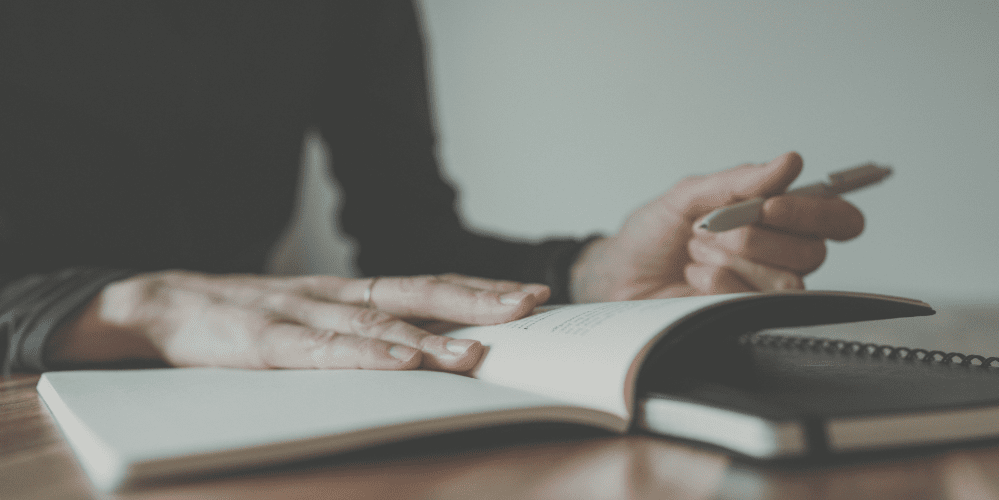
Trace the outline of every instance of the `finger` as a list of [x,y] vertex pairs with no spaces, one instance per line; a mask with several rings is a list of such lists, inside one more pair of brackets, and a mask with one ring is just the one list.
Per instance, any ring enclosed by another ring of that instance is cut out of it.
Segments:
[[723,267],[698,264],[689,264],[684,270],[686,281],[700,294],[706,295],[710,294],[733,293],[754,291],[753,287],[748,284],[734,273]]
[[791,151],[765,164],[746,164],[713,174],[684,179],[665,194],[659,201],[682,213],[687,220],[692,221],[718,208],[751,198],[772,196],[783,192],[800,173],[803,165],[800,155]]
[[698,239],[694,239],[687,245],[692,260],[697,264],[712,267],[724,268],[734,273],[754,289],[764,291],[803,289],[804,285],[800,276],[787,270],[770,267],[750,261],[744,258],[730,254],[719,248],[709,245]]
[[686,280],[684,283],[665,287],[648,296],[649,299],[657,299],[673,298],[686,297],[705,294],[689,284]]
[[315,297],[334,302],[359,305],[363,303],[366,291],[370,288],[370,304],[397,317],[441,320],[470,324],[494,324],[515,320],[527,315],[550,297],[550,291],[545,285],[524,285],[527,290],[504,291],[509,285],[500,284],[486,285],[492,280],[469,278],[466,283],[477,286],[465,286],[457,275],[430,276],[430,275],[404,277],[383,277],[376,279],[347,279],[318,276],[299,278],[296,283],[296,288]]
[[395,370],[415,369],[421,365],[422,357],[420,351],[411,347],[396,344],[377,339],[321,331],[287,322],[275,322],[264,330],[258,340],[258,355],[262,364],[271,368],[366,369]]
[[385,311],[351,305],[319,301],[289,293],[273,295],[268,301],[268,310],[281,319],[294,322],[314,330],[335,332],[367,338],[372,338],[395,344],[408,346],[424,352],[423,362],[427,368],[452,371],[464,371],[471,368],[478,361],[482,351],[481,344],[475,341],[449,338],[432,334],[392,315]]
[[[540,303],[539,298],[531,292],[521,291],[502,292],[468,287],[444,281],[435,276],[414,276],[410,277],[388,277],[379,279],[372,290],[371,301],[379,309],[399,317],[433,319],[469,324],[495,324],[514,320],[527,315]],[[364,290],[360,290],[352,302],[359,302]]]
[[540,304],[546,302],[550,296],[550,289],[547,285],[530,283],[523,283],[505,280],[497,280],[468,276],[457,274],[445,274],[436,276],[439,280],[461,286],[464,286],[472,289],[489,290],[499,292],[503,292],[524,291],[533,294]]
[[356,280],[329,276],[317,277],[298,277],[286,278],[241,274],[211,275],[185,271],[172,271],[166,278],[172,287],[209,294],[235,304],[252,307],[267,299],[276,295],[291,293],[295,290],[308,287],[309,282],[321,279],[325,289],[342,289],[345,284]]
[[864,216],[855,206],[839,197],[806,197],[789,195],[770,198],[764,203],[761,212],[762,216],[760,224],[802,235],[808,235],[840,241],[851,239],[859,235],[864,229]]
[[696,238],[708,245],[718,247],[730,254],[738,256],[750,261],[777,268],[788,270],[800,274],[807,274],[817,269],[826,258],[826,246],[822,239],[809,236],[801,236],[758,226],[746,226],[721,233],[712,233],[698,228]]

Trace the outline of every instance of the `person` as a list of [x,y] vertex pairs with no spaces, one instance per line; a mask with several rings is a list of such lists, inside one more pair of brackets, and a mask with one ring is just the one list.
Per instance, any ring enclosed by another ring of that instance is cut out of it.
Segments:
[[[764,164],[749,164],[710,175],[687,178],[631,215],[615,235],[520,244],[466,229],[455,211],[455,193],[438,172],[418,14],[407,0],[304,2],[4,2],[0,8],[0,217],[0,348],[5,372],[130,364],[205,365],[257,368],[333,368],[469,370],[483,354],[479,343],[433,335],[419,327],[423,319],[483,324],[522,318],[540,303],[624,300],[758,290],[798,289],[825,258],[825,239],[847,240],[863,230],[862,213],[843,199],[775,196],[763,206],[761,223],[715,235],[695,229],[696,221],[711,210],[750,197],[780,195],[801,171],[803,159],[793,151]],[[322,276],[278,277],[260,275],[268,252],[290,217],[303,132],[315,126],[332,147],[332,171],[345,191],[340,224],[359,244],[358,266],[369,278]]]

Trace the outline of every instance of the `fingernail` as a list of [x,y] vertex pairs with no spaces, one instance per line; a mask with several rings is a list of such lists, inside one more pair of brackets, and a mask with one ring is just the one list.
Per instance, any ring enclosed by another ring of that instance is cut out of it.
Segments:
[[514,305],[518,304],[531,294],[524,292],[509,292],[500,296],[500,303],[507,305]]
[[453,353],[458,354],[464,354],[470,347],[476,343],[476,341],[468,339],[456,339],[448,342],[446,345],[447,350]]
[[395,358],[403,361],[407,361],[413,358],[417,354],[417,350],[407,346],[395,345],[389,349],[389,354]]

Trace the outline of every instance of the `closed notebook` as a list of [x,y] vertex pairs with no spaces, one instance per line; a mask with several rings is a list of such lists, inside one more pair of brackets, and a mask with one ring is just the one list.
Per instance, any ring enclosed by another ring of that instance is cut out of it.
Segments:
[[738,342],[702,347],[702,353],[648,363],[640,378],[639,392],[645,394],[634,422],[647,431],[708,443],[755,458],[768,459],[861,452],[999,437],[999,367],[997,358],[810,338],[754,334],[741,337]]

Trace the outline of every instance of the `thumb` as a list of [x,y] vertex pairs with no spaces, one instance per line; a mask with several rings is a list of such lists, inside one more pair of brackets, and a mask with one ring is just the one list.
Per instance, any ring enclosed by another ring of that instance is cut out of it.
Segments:
[[765,164],[745,164],[715,174],[687,179],[679,183],[664,196],[666,202],[680,212],[689,220],[697,219],[715,209],[752,198],[772,196],[784,192],[802,170],[803,160],[797,152],[788,152]]

